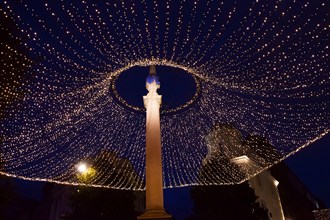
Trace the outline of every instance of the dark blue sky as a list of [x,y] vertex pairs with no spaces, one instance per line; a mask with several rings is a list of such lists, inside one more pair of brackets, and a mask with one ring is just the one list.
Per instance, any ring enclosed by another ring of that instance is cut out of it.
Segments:
[[[158,92],[162,97],[161,113],[165,112],[169,110],[177,109],[192,99],[197,92],[197,84],[193,75],[181,69],[167,66],[162,66],[156,65],[156,72],[160,82],[160,89],[159,87]],[[142,97],[147,94],[145,83],[149,71],[149,67],[143,67],[135,66],[121,73],[117,79],[112,81],[112,84],[115,84],[115,89],[110,89],[110,93],[112,96],[114,92],[128,103],[128,105],[140,108],[144,112],[145,111]],[[115,100],[122,106],[127,107],[114,96]]]
[[[26,38],[32,55],[43,57],[43,62],[37,63],[31,72],[37,72],[40,77],[27,86],[37,94],[41,91],[46,93],[51,92],[64,94],[68,91],[92,82],[96,78],[128,65],[128,63],[145,59],[157,58],[170,60],[198,69],[202,69],[213,78],[219,79],[220,85],[211,91],[219,94],[218,88],[233,86],[228,96],[230,101],[239,89],[245,96],[245,86],[253,88],[253,95],[272,95],[286,99],[287,95],[301,98],[307,96],[305,101],[315,103],[310,112],[298,108],[300,116],[292,119],[297,114],[288,111],[289,121],[281,121],[283,115],[275,108],[271,108],[275,121],[279,120],[285,128],[278,126],[277,133],[287,129],[294,133],[293,137],[314,138],[322,130],[312,130],[314,124],[305,123],[311,121],[308,114],[312,114],[316,127],[329,128],[329,113],[323,111],[320,121],[318,117],[323,107],[328,107],[329,85],[321,82],[328,80],[326,76],[328,68],[325,57],[326,51],[323,47],[328,36],[322,27],[326,9],[321,7],[321,1],[299,1],[291,8],[289,3],[283,0],[278,4],[251,0],[238,2],[228,0],[223,6],[219,6],[217,0],[204,4],[201,0],[195,9],[194,1],[186,1],[184,8],[178,1],[171,1],[170,14],[166,11],[169,6],[166,1],[160,1],[159,5],[137,3],[132,11],[128,3],[124,6],[101,2],[96,6],[85,7],[84,3],[70,4],[58,4],[51,1],[47,4],[32,3],[21,4],[17,2],[9,4],[14,12],[22,18],[15,20],[22,30],[21,34]],[[312,192],[326,203],[330,208],[330,168],[329,135],[307,147],[286,160],[290,167]],[[188,188],[165,190],[166,207],[173,213],[183,213],[190,208]],[[40,198],[42,183],[19,181],[20,191],[29,196]],[[172,108],[186,102],[176,98],[178,92],[170,91],[164,97],[164,107]],[[230,109],[230,102],[212,106],[210,99],[207,106],[213,109],[228,108],[227,115],[237,109],[251,107],[249,104],[243,105],[238,100]],[[278,134],[276,140],[291,152],[293,149],[286,145],[290,142]],[[295,133],[300,125],[306,126],[301,133]],[[311,85],[296,90],[303,82]],[[172,101],[167,104],[165,98],[172,96]],[[122,19],[128,12],[132,16],[128,19]],[[250,128],[255,123],[261,125],[260,121],[251,121]],[[143,94],[143,77],[139,85]],[[267,108],[272,106],[274,99],[270,99]],[[134,100],[142,100],[140,92]],[[290,103],[289,107],[295,108],[297,103]],[[226,100],[214,99],[216,104]],[[35,113],[39,113],[41,109],[35,108]],[[51,91],[47,90],[48,86],[55,89]],[[312,21],[306,21],[310,15]],[[188,91],[194,91],[193,85]],[[289,75],[281,74],[289,71]],[[268,129],[273,132],[274,127]],[[108,23],[104,26],[103,20]]]
[[306,186],[310,189],[313,194],[322,200],[326,203],[327,207],[330,207],[330,134],[327,134],[326,136],[307,147],[301,150],[292,156],[286,159],[285,161],[294,172]]

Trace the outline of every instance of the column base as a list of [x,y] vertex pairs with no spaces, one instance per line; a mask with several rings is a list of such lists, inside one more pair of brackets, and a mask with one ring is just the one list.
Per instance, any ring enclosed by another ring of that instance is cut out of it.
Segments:
[[136,218],[139,220],[172,220],[172,216],[166,213],[167,212],[163,209],[157,210],[159,209],[154,210],[154,209],[152,210],[147,210],[141,215]]

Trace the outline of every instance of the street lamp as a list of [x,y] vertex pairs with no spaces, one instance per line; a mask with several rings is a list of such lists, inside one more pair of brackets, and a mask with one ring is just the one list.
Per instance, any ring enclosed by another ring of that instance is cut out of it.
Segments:
[[82,174],[87,172],[88,168],[87,164],[83,162],[82,162],[78,164],[77,168],[78,172]]

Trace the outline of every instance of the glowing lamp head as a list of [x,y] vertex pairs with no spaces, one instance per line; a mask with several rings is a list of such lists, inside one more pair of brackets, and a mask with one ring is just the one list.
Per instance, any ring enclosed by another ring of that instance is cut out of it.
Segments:
[[85,173],[86,172],[88,168],[86,163],[80,163],[77,168],[78,172],[83,173]]

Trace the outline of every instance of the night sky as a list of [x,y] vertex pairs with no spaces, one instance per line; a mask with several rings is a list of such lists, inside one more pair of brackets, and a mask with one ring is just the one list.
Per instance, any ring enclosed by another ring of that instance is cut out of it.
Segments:
[[330,154],[330,135],[328,134],[323,138],[314,143],[285,160],[286,163],[305,185],[316,196],[325,202],[327,207],[330,207],[330,162],[329,158]]
[[[142,176],[144,172],[144,140],[145,119],[142,98],[146,93],[144,80],[148,73],[148,66],[156,64],[161,84],[159,92],[163,96],[162,117],[164,180],[166,187],[184,186],[198,182],[198,172],[207,153],[207,148],[203,138],[218,123],[234,124],[243,136],[257,134],[269,140],[276,149],[278,154],[269,156],[284,158],[310,141],[325,136],[286,159],[286,163],[310,190],[330,208],[330,136],[329,132],[330,112],[329,106],[330,94],[328,54],[329,25],[326,18],[329,14],[328,1],[275,2],[247,1],[183,1],[143,1],[136,3],[127,1],[90,3],[84,1],[73,3],[62,1],[58,4],[51,1],[43,4],[14,1],[3,2],[1,15],[11,17],[18,30],[11,38],[23,42],[21,46],[27,48],[29,58],[34,62],[19,82],[25,92],[23,100],[4,82],[0,82],[3,89],[1,95],[10,94],[14,104],[8,108],[10,115],[0,126],[0,134],[5,137],[0,151],[10,163],[4,163],[6,172],[13,175],[70,183],[75,182],[76,164],[82,160],[95,157],[103,151],[117,152],[118,157],[129,158],[137,173]],[[182,217],[190,212],[192,205],[189,195],[189,187],[165,190],[165,206],[169,212]],[[43,183],[17,180],[20,191],[26,196],[40,199]],[[232,169],[222,180],[213,174],[217,183],[233,183],[245,179]],[[131,188],[140,189],[145,186],[136,184]],[[115,184],[109,187],[123,188],[128,187]],[[14,49],[7,47],[11,54]]]

